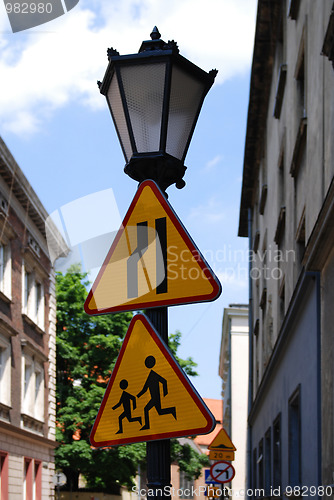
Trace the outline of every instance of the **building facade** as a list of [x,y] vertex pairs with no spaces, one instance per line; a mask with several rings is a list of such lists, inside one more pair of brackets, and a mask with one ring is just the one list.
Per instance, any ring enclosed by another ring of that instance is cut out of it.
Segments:
[[[55,367],[56,327],[55,284],[48,253],[45,224],[48,215],[3,141],[0,138],[0,468],[0,498],[6,500],[45,500],[54,498],[54,486],[52,480],[54,473],[55,424]],[[49,227],[50,234],[53,229]]]
[[[207,499],[207,489],[209,485],[205,483],[205,474],[209,472],[210,466],[202,468],[201,474],[197,479],[193,478],[188,478],[185,473],[181,470],[177,461],[171,463],[171,500],[203,500]],[[218,433],[222,428],[222,400],[203,398],[203,400],[215,418],[216,422],[215,429],[209,434],[186,438],[177,438],[182,445],[187,445],[194,449],[198,454],[209,454],[208,447]],[[139,470],[136,480],[136,485],[141,497],[150,496],[147,492],[147,483],[146,470]],[[139,499],[137,495],[131,494],[129,500]],[[122,491],[122,498],[127,500],[127,496]]]
[[311,492],[321,496],[321,487],[334,483],[334,411],[333,323],[334,231],[334,74],[333,68],[334,34],[333,0],[275,0],[269,1],[259,0],[251,78],[239,227],[239,236],[248,237],[250,261],[250,337],[251,361],[249,381],[250,397],[248,440],[248,486],[259,491],[254,496],[281,496],[285,493]]
[[223,420],[224,428],[228,434],[236,448],[235,457],[233,465],[236,471],[236,475],[231,484],[232,490],[232,499],[245,498],[246,482],[246,459],[247,437],[248,383],[249,348],[248,306],[231,304],[229,307],[224,309],[222,332],[222,337],[219,362],[219,374],[222,379],[223,413]]

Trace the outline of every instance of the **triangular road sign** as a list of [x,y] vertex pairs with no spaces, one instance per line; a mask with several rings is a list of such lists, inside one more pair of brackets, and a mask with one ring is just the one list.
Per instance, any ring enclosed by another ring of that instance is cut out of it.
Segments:
[[209,433],[215,426],[215,419],[147,318],[141,314],[137,314],[132,320],[122,346],[104,396],[90,436],[91,445],[98,447],[119,445],[137,442]]
[[236,451],[236,449],[230,438],[225,430],[222,428],[215,437],[208,447],[209,450],[230,451]]
[[89,294],[85,302],[85,310],[89,315],[142,309],[215,300],[222,293],[219,281],[204,259],[163,194],[155,183],[151,180],[141,183]]

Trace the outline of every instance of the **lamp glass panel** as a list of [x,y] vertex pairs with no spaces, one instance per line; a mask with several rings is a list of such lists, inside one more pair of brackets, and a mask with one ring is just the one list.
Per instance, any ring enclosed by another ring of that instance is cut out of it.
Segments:
[[121,67],[121,76],[129,113],[137,150],[138,153],[151,152],[159,151],[164,92],[165,83],[166,63],[157,63],[155,64],[149,64],[126,66]]
[[132,151],[130,139],[121,97],[118,83],[116,73],[114,73],[108,90],[107,97],[112,113],[115,124],[117,130],[123,147],[123,151],[125,156],[126,161],[128,162],[132,155]]
[[205,86],[204,84],[176,66],[173,66],[172,73],[170,103],[169,110],[166,152],[175,157],[182,160],[189,136],[201,102]]

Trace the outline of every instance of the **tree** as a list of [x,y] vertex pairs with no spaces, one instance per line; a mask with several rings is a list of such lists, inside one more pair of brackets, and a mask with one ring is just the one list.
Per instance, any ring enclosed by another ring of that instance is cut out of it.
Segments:
[[197,363],[193,361],[192,357],[188,357],[185,361],[177,356],[177,350],[181,343],[181,331],[177,331],[173,334],[169,334],[168,345],[170,350],[181,367],[185,372],[189,376],[198,376],[198,374],[195,370]]
[[[74,491],[78,489],[78,480],[80,472],[85,478],[89,488],[108,491],[117,494],[121,484],[131,488],[139,464],[144,464],[146,455],[145,443],[141,443],[105,449],[95,449],[90,446],[89,439],[90,431],[100,406],[107,384],[133,313],[126,313],[97,316],[90,316],[85,313],[83,306],[87,293],[87,276],[77,267],[72,267],[67,274],[58,273],[56,277],[57,311],[57,440],[60,444],[56,450],[56,467],[63,470],[67,476],[70,487]],[[202,467],[202,458],[187,446],[182,446],[177,442],[172,445],[173,459],[179,459],[181,469],[193,477],[199,474]],[[195,374],[196,363],[189,357],[187,361],[179,360],[188,374]],[[171,336],[171,350],[175,355],[180,342],[180,332]]]

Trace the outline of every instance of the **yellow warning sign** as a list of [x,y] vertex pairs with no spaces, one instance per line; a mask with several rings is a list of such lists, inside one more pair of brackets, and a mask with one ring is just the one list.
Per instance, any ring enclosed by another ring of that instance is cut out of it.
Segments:
[[85,311],[89,314],[97,314],[123,311],[215,300],[221,294],[221,287],[217,278],[204,259],[163,194],[153,181],[149,180],[141,183],[90,292],[85,303]]
[[209,450],[228,451],[236,451],[236,449],[230,438],[225,430],[225,429],[222,428],[215,437],[208,447]]
[[111,446],[160,439],[210,433],[215,426],[215,419],[202,400],[147,318],[141,314],[137,314],[131,322],[109,382],[90,436],[92,446]]
[[220,498],[222,494],[222,492],[221,488],[213,486],[206,486],[205,492],[205,496],[206,496],[210,498]]

